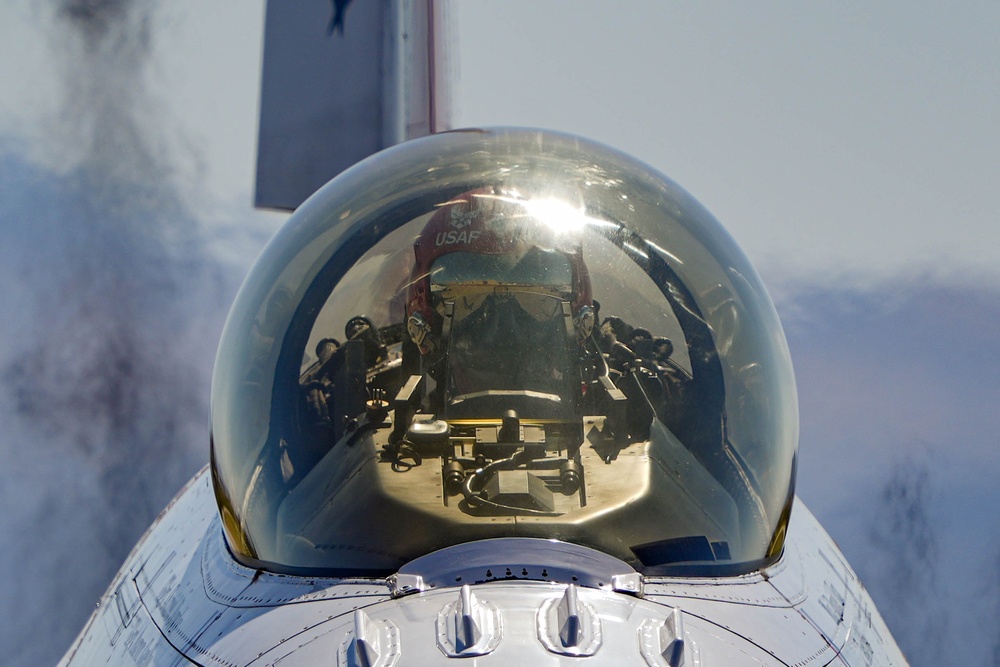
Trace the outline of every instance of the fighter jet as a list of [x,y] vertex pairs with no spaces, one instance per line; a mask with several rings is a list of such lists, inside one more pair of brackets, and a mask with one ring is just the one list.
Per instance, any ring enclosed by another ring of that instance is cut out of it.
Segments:
[[678,185],[637,160],[582,138],[530,129],[477,129],[432,135],[387,148],[340,174],[305,202],[267,245],[238,294],[222,335],[212,384],[211,463],[183,489],[132,552],[61,665],[415,665],[882,666],[907,664],[871,600],[838,548],[794,493],[799,416],[789,351],[773,304],[752,265],[717,220]]

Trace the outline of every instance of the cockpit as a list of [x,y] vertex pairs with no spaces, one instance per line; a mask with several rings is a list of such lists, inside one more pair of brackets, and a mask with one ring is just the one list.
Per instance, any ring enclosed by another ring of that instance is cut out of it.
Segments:
[[600,550],[647,574],[705,575],[751,571],[779,557],[791,506],[799,421],[788,350],[772,304],[750,263],[714,218],[677,185],[638,162],[595,143],[542,131],[501,129],[441,134],[388,149],[344,173],[303,204],[267,247],[242,287],[223,334],[213,380],[212,473],[226,537],[232,552],[244,563],[278,572],[382,577],[435,550],[492,537],[552,538]]

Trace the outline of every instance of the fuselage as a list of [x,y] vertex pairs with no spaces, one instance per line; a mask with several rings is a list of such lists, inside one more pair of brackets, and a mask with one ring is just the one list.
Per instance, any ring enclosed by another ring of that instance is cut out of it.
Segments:
[[497,549],[482,541],[451,548],[443,558],[424,557],[389,579],[300,577],[263,572],[241,565],[227,549],[207,470],[198,475],[165,510],[130,555],[61,665],[149,664],[162,665],[442,665],[470,657],[475,665],[832,665],[871,666],[907,664],[864,588],[834,543],[803,504],[796,500],[782,557],[766,569],[733,577],[689,578],[641,576],[616,559],[573,545],[551,541],[548,550],[529,539],[520,550],[514,537]]

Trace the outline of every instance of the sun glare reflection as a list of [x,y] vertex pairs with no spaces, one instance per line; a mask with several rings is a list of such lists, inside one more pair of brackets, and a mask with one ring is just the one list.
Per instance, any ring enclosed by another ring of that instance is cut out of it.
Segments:
[[522,202],[526,212],[532,217],[543,222],[556,234],[567,234],[578,233],[588,226],[606,226],[610,224],[606,221],[588,216],[583,209],[575,207],[564,200],[555,198],[537,198]]

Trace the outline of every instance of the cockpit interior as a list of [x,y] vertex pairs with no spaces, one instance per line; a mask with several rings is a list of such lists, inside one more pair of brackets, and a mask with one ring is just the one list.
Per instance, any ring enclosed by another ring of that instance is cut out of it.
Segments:
[[714,218],[678,186],[634,160],[598,145],[531,129],[438,135],[376,156],[331,182],[300,209],[248,277],[224,332],[213,389],[213,478],[229,547],[245,563],[276,571],[386,576],[419,556],[452,545],[495,537],[545,538],[580,544],[615,556],[644,574],[708,575],[751,571],[779,557],[793,492],[798,410],[787,347],[772,304],[749,262]]

